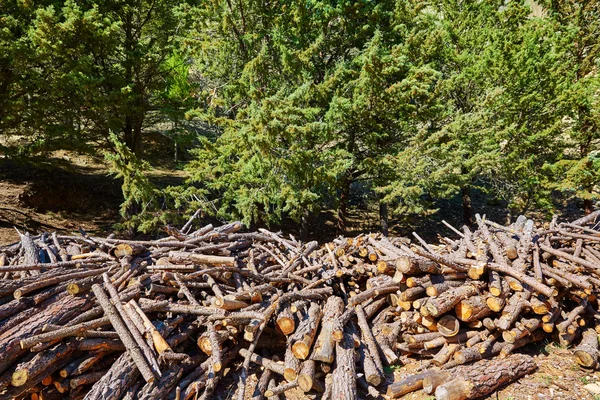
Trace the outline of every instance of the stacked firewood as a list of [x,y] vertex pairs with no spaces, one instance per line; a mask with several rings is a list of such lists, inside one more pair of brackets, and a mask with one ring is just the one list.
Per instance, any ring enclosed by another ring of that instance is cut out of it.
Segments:
[[[476,229],[448,227],[453,231],[451,238],[440,236],[438,245],[428,244],[415,233],[415,241],[372,234],[338,239],[322,246],[315,242],[304,243],[266,230],[241,234],[241,223],[192,230],[193,218],[182,229],[168,228],[169,238],[149,241],[132,241],[86,235],[22,234],[20,242],[0,248],[0,398],[24,399],[208,399],[226,391],[238,399],[274,399],[294,393],[314,393],[321,399],[394,398],[422,389],[440,399],[464,399],[480,397],[537,369],[532,357],[515,350],[546,338],[573,348],[576,359],[583,367],[599,367],[598,337],[600,314],[596,297],[600,286],[600,232],[595,223],[599,212],[569,223],[553,222],[538,226],[522,216],[510,226],[499,225],[478,216]],[[402,365],[418,363],[419,370],[404,377]]]

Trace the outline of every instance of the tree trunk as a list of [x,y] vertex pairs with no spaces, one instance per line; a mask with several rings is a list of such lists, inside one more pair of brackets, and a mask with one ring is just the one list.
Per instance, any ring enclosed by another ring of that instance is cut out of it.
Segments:
[[473,225],[473,210],[471,201],[470,186],[464,186],[461,188],[462,198],[463,218],[463,222],[469,227]]
[[342,191],[340,195],[340,199],[339,203],[337,219],[337,226],[338,234],[342,235],[346,232],[347,214],[347,209],[349,200],[350,192],[350,180],[347,178],[345,178],[342,185]]
[[300,231],[300,239],[304,242],[308,242],[310,239],[310,213],[308,210],[304,210],[302,214],[301,220]]
[[381,227],[381,231],[384,236],[388,236],[389,232],[388,219],[388,204],[382,201],[380,201],[379,206],[379,214]]
[[586,215],[588,215],[592,213],[594,211],[593,202],[591,199],[585,199],[584,202],[584,210]]

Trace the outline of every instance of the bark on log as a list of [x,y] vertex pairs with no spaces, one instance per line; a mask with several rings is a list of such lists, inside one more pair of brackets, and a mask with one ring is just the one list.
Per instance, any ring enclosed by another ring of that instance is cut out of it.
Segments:
[[508,357],[503,360],[483,360],[478,362],[467,368],[462,368],[457,373],[456,378],[449,382],[438,386],[435,392],[436,399],[441,400],[473,399],[485,396],[493,392],[498,388],[535,371],[538,368],[531,356],[519,354]]
[[312,303],[308,311],[307,317],[300,323],[296,332],[292,337],[292,352],[298,359],[305,360],[309,355],[322,315],[320,306],[316,303]]
[[340,318],[344,308],[344,304],[341,298],[336,296],[332,296],[326,301],[323,311],[323,315],[320,332],[315,343],[312,359],[328,363],[332,363],[334,359],[335,349],[335,342],[341,340],[339,333],[343,329]]
[[92,289],[95,295],[117,333],[118,333],[120,338],[125,345],[129,354],[147,383],[153,381],[155,378],[154,374],[147,361],[130,332],[130,331],[120,317],[117,311],[111,303],[109,299],[100,285],[96,284],[92,287]]
[[353,400],[358,398],[356,382],[356,374],[354,354],[354,342],[352,338],[352,332],[345,328],[344,333],[344,337],[341,342],[336,343],[336,366],[333,373],[331,395],[331,399],[342,400]]
[[600,356],[599,349],[598,335],[594,328],[588,328],[583,333],[583,338],[580,344],[575,348],[573,352],[576,358],[576,361],[581,365],[588,368],[597,368],[598,366]]

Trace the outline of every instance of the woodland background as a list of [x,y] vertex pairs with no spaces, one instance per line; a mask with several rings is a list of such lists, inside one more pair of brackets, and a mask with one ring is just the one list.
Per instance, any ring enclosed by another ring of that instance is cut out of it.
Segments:
[[[167,223],[187,218],[199,208],[202,218],[239,219],[249,226],[288,226],[304,237],[329,225],[344,233],[350,207],[377,209],[379,229],[387,233],[392,220],[433,215],[443,202],[453,202],[467,224],[472,220],[474,194],[503,209],[506,220],[522,212],[552,213],[570,203],[581,212],[593,210],[600,196],[600,1],[531,1],[293,0],[0,0],[0,156],[14,168],[28,168],[58,150],[104,158],[112,175],[121,184],[120,228],[131,232],[151,232]],[[153,167],[164,166],[183,173],[177,183],[159,184],[148,178]]]

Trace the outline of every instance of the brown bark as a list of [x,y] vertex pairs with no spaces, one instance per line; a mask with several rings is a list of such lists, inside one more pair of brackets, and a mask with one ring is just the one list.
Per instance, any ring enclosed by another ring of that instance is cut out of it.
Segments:
[[130,331],[122,320],[118,312],[111,303],[109,299],[104,292],[101,286],[97,284],[92,287],[93,292],[104,310],[106,315],[117,332],[120,338],[125,345],[129,354],[142,375],[147,382],[152,382],[155,378],[154,374],[142,352],[139,348],[138,344],[133,337]]
[[597,332],[592,328],[588,328],[583,333],[583,338],[581,342],[573,351],[577,362],[582,366],[589,368],[597,368],[600,358],[598,336]]
[[462,300],[478,294],[480,290],[484,287],[483,283],[475,281],[460,287],[451,289],[443,293],[438,298],[434,298],[427,302],[426,308],[433,317],[439,316],[446,313]]
[[512,356],[500,361],[496,360],[483,360],[476,363],[469,367],[461,368],[453,374],[455,377],[452,381],[438,386],[435,391],[436,399],[441,400],[472,399],[485,396],[493,392],[498,388],[519,378],[535,371],[537,367],[533,359],[529,356],[520,354]]
[[296,332],[292,337],[292,352],[297,358],[303,360],[307,358],[310,352],[322,315],[320,306],[316,303],[311,303],[308,313],[305,319],[301,321]]
[[344,304],[341,298],[336,296],[332,296],[326,301],[323,311],[323,315],[320,333],[315,343],[312,359],[328,363],[332,363],[334,359],[335,346],[335,342],[341,340],[339,334],[343,329],[340,318],[344,308]]
[[331,395],[331,399],[342,400],[353,400],[358,398],[356,382],[356,369],[354,355],[354,343],[351,331],[344,329],[344,338],[336,344],[336,365],[333,373]]

